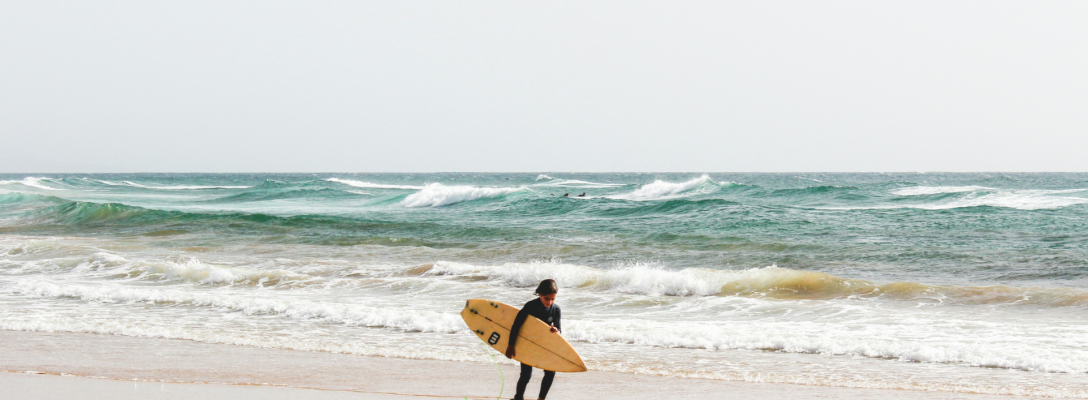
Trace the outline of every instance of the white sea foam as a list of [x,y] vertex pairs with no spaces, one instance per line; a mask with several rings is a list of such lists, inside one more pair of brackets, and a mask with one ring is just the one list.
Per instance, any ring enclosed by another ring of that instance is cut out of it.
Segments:
[[151,259],[131,260],[116,254],[105,252],[97,252],[83,260],[57,259],[52,262],[33,262],[20,264],[18,268],[7,272],[24,273],[48,273],[67,272],[81,277],[122,279],[142,279],[160,281],[178,281],[209,285],[248,285],[267,286],[304,283],[318,279],[312,276],[281,269],[267,269],[249,268],[242,266],[218,265],[204,262],[196,258],[186,258],[178,260],[161,260]]
[[[331,270],[322,263],[320,269],[336,283],[302,287],[243,285],[283,271],[200,261],[193,258],[164,261],[91,249],[93,255],[74,267],[13,270],[5,268],[0,276],[0,297],[17,300],[0,309],[0,329],[88,332],[118,335],[173,338],[266,347],[417,358],[470,359],[459,347],[463,336],[477,342],[458,316],[463,299],[478,296],[521,299],[543,278],[556,278],[564,289],[564,334],[585,355],[600,355],[604,348],[623,362],[591,364],[593,369],[685,376],[748,380],[752,367],[691,369],[689,364],[655,372],[639,369],[660,359],[682,363],[689,358],[669,349],[686,348],[711,357],[728,349],[755,350],[770,357],[809,357],[801,354],[843,355],[843,362],[857,364],[850,356],[898,360],[958,368],[969,365],[1034,371],[1088,373],[1088,328],[1073,318],[1056,318],[1042,310],[1003,315],[991,307],[984,314],[952,307],[937,309],[835,296],[827,300],[783,299],[760,296],[716,296],[725,284],[739,292],[824,287],[837,290],[860,281],[844,281],[826,274],[773,267],[730,271],[702,269],[670,270],[651,263],[627,264],[605,269],[552,261],[495,265],[477,265],[440,261],[424,272],[406,273],[404,264],[391,270],[341,263]],[[259,253],[265,267],[279,266],[299,273],[315,271],[286,267],[294,262]],[[917,390],[913,381],[858,378],[851,385],[901,384]],[[772,367],[756,378],[779,382],[790,379],[790,374]],[[36,264],[45,254],[25,258],[24,251],[0,259]],[[814,357],[772,360],[779,364],[797,360],[819,365],[825,361]],[[347,281],[371,281],[365,292]],[[897,371],[898,363],[887,362],[876,367]],[[205,287],[201,284],[231,284],[231,287]]]
[[426,185],[421,190],[406,197],[401,203],[406,207],[437,207],[484,198],[491,198],[524,190],[526,188],[492,187],[460,186],[448,186],[437,183]]
[[609,269],[599,269],[586,266],[550,261],[541,261],[526,263],[509,263],[501,265],[477,265],[444,261],[438,261],[424,275],[447,275],[481,277],[506,285],[521,287],[532,287],[544,279],[555,279],[561,287],[571,287],[631,294],[679,296],[708,296],[721,294],[725,285],[732,284],[739,290],[753,293],[773,290],[784,284],[796,280],[833,279],[830,275],[822,274],[817,278],[811,278],[812,273],[773,266],[739,270],[715,270],[699,268],[691,268],[680,270],[670,270],[657,265],[640,263],[622,265]]
[[203,262],[196,258],[188,258],[176,261],[164,260],[146,260],[132,261],[112,253],[98,252],[72,269],[76,273],[92,274],[97,271],[111,274],[122,273],[128,277],[159,280],[178,280],[210,285],[233,284],[275,285],[289,282],[296,283],[315,279],[314,277],[281,269],[265,270],[234,266],[216,265]]
[[902,188],[894,191],[891,193],[900,196],[909,196],[926,195],[950,193],[959,193],[990,190],[996,190],[993,188],[978,186],[939,186],[937,187],[921,186],[913,187]]
[[933,210],[938,210],[985,206],[1026,210],[1055,209],[1082,204],[1088,204],[1088,198],[1080,197],[1059,196],[1063,194],[1082,192],[1088,189],[1070,189],[1068,190],[1002,190],[991,192],[973,193],[965,197],[939,203],[930,203],[898,205],[891,208],[913,208]]
[[[845,307],[839,313],[847,313],[834,319],[807,322],[779,321],[773,318],[731,319],[727,324],[710,320],[699,321],[647,318],[613,318],[588,316],[565,321],[564,334],[569,340],[592,343],[619,344],[665,348],[771,350],[789,353],[862,356],[928,363],[950,363],[1031,371],[1075,373],[1088,373],[1088,351],[1079,348],[1087,331],[1082,326],[1024,327],[1013,324],[996,325],[986,322],[926,317],[926,311],[909,311],[890,318],[882,310]],[[456,311],[440,312],[315,301],[264,293],[235,294],[100,284],[68,284],[33,278],[12,285],[12,292],[20,295],[72,299],[92,303],[181,305],[234,311],[247,315],[275,316],[295,320],[313,320],[342,325],[393,329],[408,332],[460,333],[467,331]],[[1000,334],[962,339],[956,332],[988,332],[1000,327]],[[1049,346],[1030,346],[1035,337],[1051,341]],[[927,329],[938,321],[943,328],[939,330]],[[911,334],[927,330],[923,339]],[[333,340],[353,340],[349,336]],[[794,306],[804,309],[805,305],[799,303]]]
[[[674,346],[662,346],[658,349],[642,350],[625,358],[615,359],[620,353],[593,351],[587,342],[606,343],[606,349],[617,349],[662,332],[658,323],[644,327],[631,320],[625,325],[601,326],[595,321],[570,321],[564,333],[585,356],[597,356],[585,359],[590,370],[692,378],[699,378],[769,383],[786,383],[823,386],[979,393],[1070,398],[1085,398],[1088,394],[1081,385],[1047,386],[1010,382],[1008,378],[1025,376],[997,372],[999,379],[990,373],[983,379],[966,380],[952,376],[947,379],[932,378],[948,368],[934,371],[917,363],[888,363],[884,361],[867,362],[849,358],[819,357],[820,364],[783,354],[764,352],[714,352],[715,355],[737,354],[726,359],[740,364],[728,363],[728,368],[706,368],[705,362],[718,359],[701,359],[692,364],[689,352],[665,363],[638,359],[638,355],[652,354],[659,355]],[[393,357],[460,361],[491,362],[482,352],[474,335],[461,332],[453,335],[413,334],[422,344],[405,346],[388,345],[386,340],[361,340],[358,334],[342,338],[315,338],[308,335],[284,335],[252,329],[226,330],[196,326],[172,326],[127,319],[93,320],[66,315],[60,315],[45,319],[24,318],[0,320],[0,329],[11,330],[57,332],[82,332],[115,335],[180,339],[245,346]],[[872,370],[877,362],[906,369],[904,374],[891,375]],[[681,340],[691,330],[681,326],[684,332],[673,337]],[[495,362],[511,365],[515,363],[500,357]],[[918,377],[910,373],[924,371],[930,376]],[[721,333],[710,328],[709,332],[716,339]],[[587,337],[573,340],[575,335]],[[696,349],[708,348],[695,345]]]
[[723,285],[741,276],[759,270],[729,271],[719,271],[694,268],[677,271],[667,270],[653,265],[640,263],[602,270],[585,266],[552,262],[510,263],[499,266],[485,266],[442,261],[434,263],[427,275],[448,275],[481,276],[509,285],[527,287],[535,285],[544,279],[555,279],[563,287],[579,287],[635,294],[680,296],[702,296],[719,294]]
[[[189,327],[149,324],[145,322],[122,319],[103,321],[89,321],[85,318],[66,316],[56,316],[49,319],[20,319],[0,320],[0,329],[17,331],[91,333],[104,335],[187,340],[200,342],[272,349],[280,349],[414,359],[425,359],[455,361],[479,361],[482,353],[478,348],[464,346],[469,349],[445,348],[435,349],[424,346],[406,347],[391,345],[374,345],[372,341],[351,340],[347,341],[333,341],[307,338],[293,335],[289,337],[272,333],[262,334],[244,330],[226,331],[211,329],[193,329]],[[515,364],[504,359],[497,362],[508,364]]]
[[424,188],[424,186],[401,185],[385,184],[367,182],[352,180],[333,178],[326,179],[326,181],[338,183],[360,188],[390,189],[420,190]]
[[176,279],[204,284],[231,284],[246,283],[262,285],[282,283],[288,281],[304,281],[314,279],[313,277],[280,269],[272,270],[260,270],[241,267],[221,266],[204,263],[194,258],[179,262],[141,262],[132,267],[133,272],[138,272],[144,277],[160,277],[164,279]]
[[675,197],[683,193],[691,191],[709,184],[712,185],[716,183],[710,179],[708,175],[705,175],[688,181],[676,183],[656,180],[653,183],[647,184],[630,193],[605,197],[616,199],[625,200],[657,200]]
[[209,293],[200,293],[186,290],[132,287],[109,284],[91,285],[58,283],[40,279],[31,279],[16,283],[11,290],[20,294],[56,298],[72,298],[88,302],[115,303],[163,303],[182,304],[199,307],[213,307],[239,311],[248,315],[276,315],[294,319],[315,319],[354,326],[391,328],[411,332],[429,332],[452,333],[466,331],[459,315],[426,311],[411,311],[351,304],[343,304],[296,299],[273,295],[264,296]]
[[[929,311],[917,309],[886,319],[886,311],[844,298],[836,302],[819,304],[786,303],[779,306],[801,310],[816,307],[828,315],[813,322],[779,321],[768,316],[756,319],[730,318],[727,324],[713,323],[711,319],[697,322],[671,317],[664,321],[642,318],[584,318],[565,323],[567,339],[596,343],[619,343],[668,348],[773,350],[792,353],[849,355],[930,363],[951,363],[1034,371],[1088,373],[1088,350],[1066,352],[1026,345],[1020,348],[996,346],[988,341],[1035,340],[1047,329],[1055,329],[1046,336],[1062,337],[1061,346],[1075,350],[1084,340],[1080,339],[1088,330],[1081,326],[1028,327],[1010,324],[1007,331],[984,339],[976,335],[964,342],[956,332],[985,332],[995,329],[989,322],[956,319],[946,314],[938,320],[944,328],[933,330]],[[647,295],[700,296],[718,294],[727,283],[741,289],[765,290],[786,285],[785,289],[822,285],[839,288],[851,282],[836,283],[830,275],[772,267],[733,271],[694,269],[672,271],[641,264],[608,270],[551,262],[486,266],[438,261],[427,274],[484,277],[493,282],[531,288],[542,279],[555,278],[561,287]],[[698,302],[761,302],[764,309],[774,304],[760,298],[705,297]],[[928,327],[924,340],[909,340]],[[687,315],[706,314],[693,305],[697,309]]]
[[1054,209],[1082,204],[1088,204],[1088,198],[1059,196],[1053,194],[1068,193],[1068,191],[1034,190],[1017,190],[1015,191],[1005,191],[967,198],[959,199],[944,204],[926,205],[920,205],[916,208],[931,209],[948,209],[984,206],[1019,209],[1024,210]]
[[[803,323],[764,321],[734,321],[728,324],[674,321],[650,321],[643,319],[573,320],[567,323],[567,339],[595,343],[622,343],[656,347],[722,350],[730,349],[769,350],[791,353],[858,356],[927,363],[957,364],[1047,372],[1088,373],[1088,351],[1078,350],[1079,339],[1056,339],[1067,351],[1057,351],[1031,346],[1005,347],[995,343],[1018,342],[1024,346],[1034,336],[1043,334],[1042,330],[1035,331],[1021,330],[1009,325],[1004,333],[975,341],[964,341],[952,332],[945,332],[921,340],[913,339],[911,334],[939,322],[910,315],[899,321],[889,318],[859,331],[847,324],[841,326],[835,323]],[[956,331],[983,331],[995,328],[993,324],[967,321],[940,321],[939,323]],[[1084,334],[1084,329],[1063,329],[1063,333],[1074,335]],[[858,315],[871,323],[871,315]],[[881,329],[880,335],[869,330]]]
[[957,193],[966,193],[963,197],[938,202],[924,203],[909,203],[852,207],[819,207],[823,209],[836,210],[895,209],[910,209],[941,210],[984,206],[1025,210],[1055,209],[1077,205],[1088,204],[1088,197],[1059,196],[1063,194],[1078,193],[1088,191],[1088,189],[1038,190],[1013,190],[982,188],[967,190],[968,186],[960,188],[940,188],[946,191],[935,191],[939,188],[928,188],[928,192],[920,190],[915,192],[907,191],[902,194],[898,191],[893,194],[907,196],[941,193],[956,193],[952,189],[961,189]]
[[953,305],[1043,305],[1051,307],[1088,306],[1088,291],[1070,288],[1020,288],[1005,286],[967,287],[904,282],[882,284],[864,280],[843,278],[820,272],[798,270],[773,266],[735,270],[718,270],[699,268],[674,270],[647,263],[628,264],[606,269],[549,261],[495,265],[476,265],[454,262],[440,261],[435,263],[425,272],[423,276],[459,276],[485,279],[496,285],[522,287],[530,287],[545,279],[555,279],[561,287],[579,288],[596,292],[607,292],[654,296],[716,296],[754,298],[835,300],[840,299],[883,299],[913,304],[917,302]]
[[21,180],[8,180],[0,181],[0,185],[15,184],[19,184],[30,187],[46,190],[56,191],[57,190],[64,190],[61,189],[50,187],[43,184],[43,181],[49,181],[49,178],[27,177]]
[[541,174],[537,176],[535,180],[537,181],[544,180],[548,180],[555,179],[545,174]]

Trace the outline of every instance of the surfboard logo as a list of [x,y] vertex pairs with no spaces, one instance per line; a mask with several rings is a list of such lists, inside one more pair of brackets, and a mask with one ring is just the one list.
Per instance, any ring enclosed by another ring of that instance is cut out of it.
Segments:
[[489,344],[493,345],[497,344],[500,338],[500,334],[497,332],[493,332],[490,336],[488,340]]

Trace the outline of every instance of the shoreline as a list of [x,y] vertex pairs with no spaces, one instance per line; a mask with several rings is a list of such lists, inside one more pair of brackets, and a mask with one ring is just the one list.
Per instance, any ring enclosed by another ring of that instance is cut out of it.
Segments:
[[77,392],[80,399],[92,400],[186,400],[195,398],[214,399],[265,400],[290,400],[299,398],[325,400],[372,400],[425,399],[434,397],[411,396],[388,394],[291,388],[287,387],[251,385],[229,385],[194,383],[128,381],[112,379],[82,377],[78,376],[25,373],[0,373],[0,385],[5,388],[5,398],[19,400],[25,399],[44,400],[65,400],[73,398]]
[[[44,390],[60,393],[104,393],[103,398],[135,392],[141,384],[175,388],[174,393],[198,393],[207,398],[294,398],[296,391],[306,391],[306,398],[330,399],[457,398],[483,399],[496,397],[502,387],[502,398],[512,398],[518,371],[517,366],[500,364],[503,373],[501,381],[493,363],[482,363],[392,358],[214,344],[182,340],[58,332],[0,331],[0,382],[18,387],[14,399],[51,397],[19,397],[19,393],[40,393]],[[606,394],[611,399],[677,398],[707,400],[762,398],[817,399],[829,398],[962,399],[978,400],[1032,398],[1016,396],[884,389],[866,389],[769,383],[739,382],[591,371],[583,373],[559,374],[549,395],[551,399],[595,400]],[[542,374],[536,371],[527,391],[530,396],[535,394]],[[36,371],[45,375],[30,374],[26,371]]]

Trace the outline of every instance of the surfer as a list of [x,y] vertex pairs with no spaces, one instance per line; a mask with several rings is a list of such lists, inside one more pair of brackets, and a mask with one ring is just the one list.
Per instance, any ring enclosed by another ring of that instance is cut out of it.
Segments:
[[[550,331],[554,333],[561,332],[561,314],[560,307],[554,303],[558,290],[555,280],[547,279],[540,282],[535,292],[539,298],[527,302],[517,315],[510,329],[509,342],[505,355],[512,359],[515,355],[515,344],[518,337],[518,332],[528,316],[533,316],[551,326]],[[520,377],[517,383],[515,396],[513,400],[523,400],[524,392],[532,374],[532,367],[522,363]],[[555,371],[545,371],[541,384],[538,399],[544,400],[555,376]]]

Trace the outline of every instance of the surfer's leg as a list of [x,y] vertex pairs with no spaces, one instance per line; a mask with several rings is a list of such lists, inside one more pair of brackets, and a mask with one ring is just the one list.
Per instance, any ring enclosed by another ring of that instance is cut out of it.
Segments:
[[539,397],[537,398],[541,400],[545,399],[547,394],[549,390],[555,375],[555,371],[546,371],[545,369],[543,379],[541,383]]
[[532,367],[523,363],[522,362],[521,367],[520,377],[517,383],[515,396],[513,400],[523,400],[526,387],[531,377],[532,373]]

